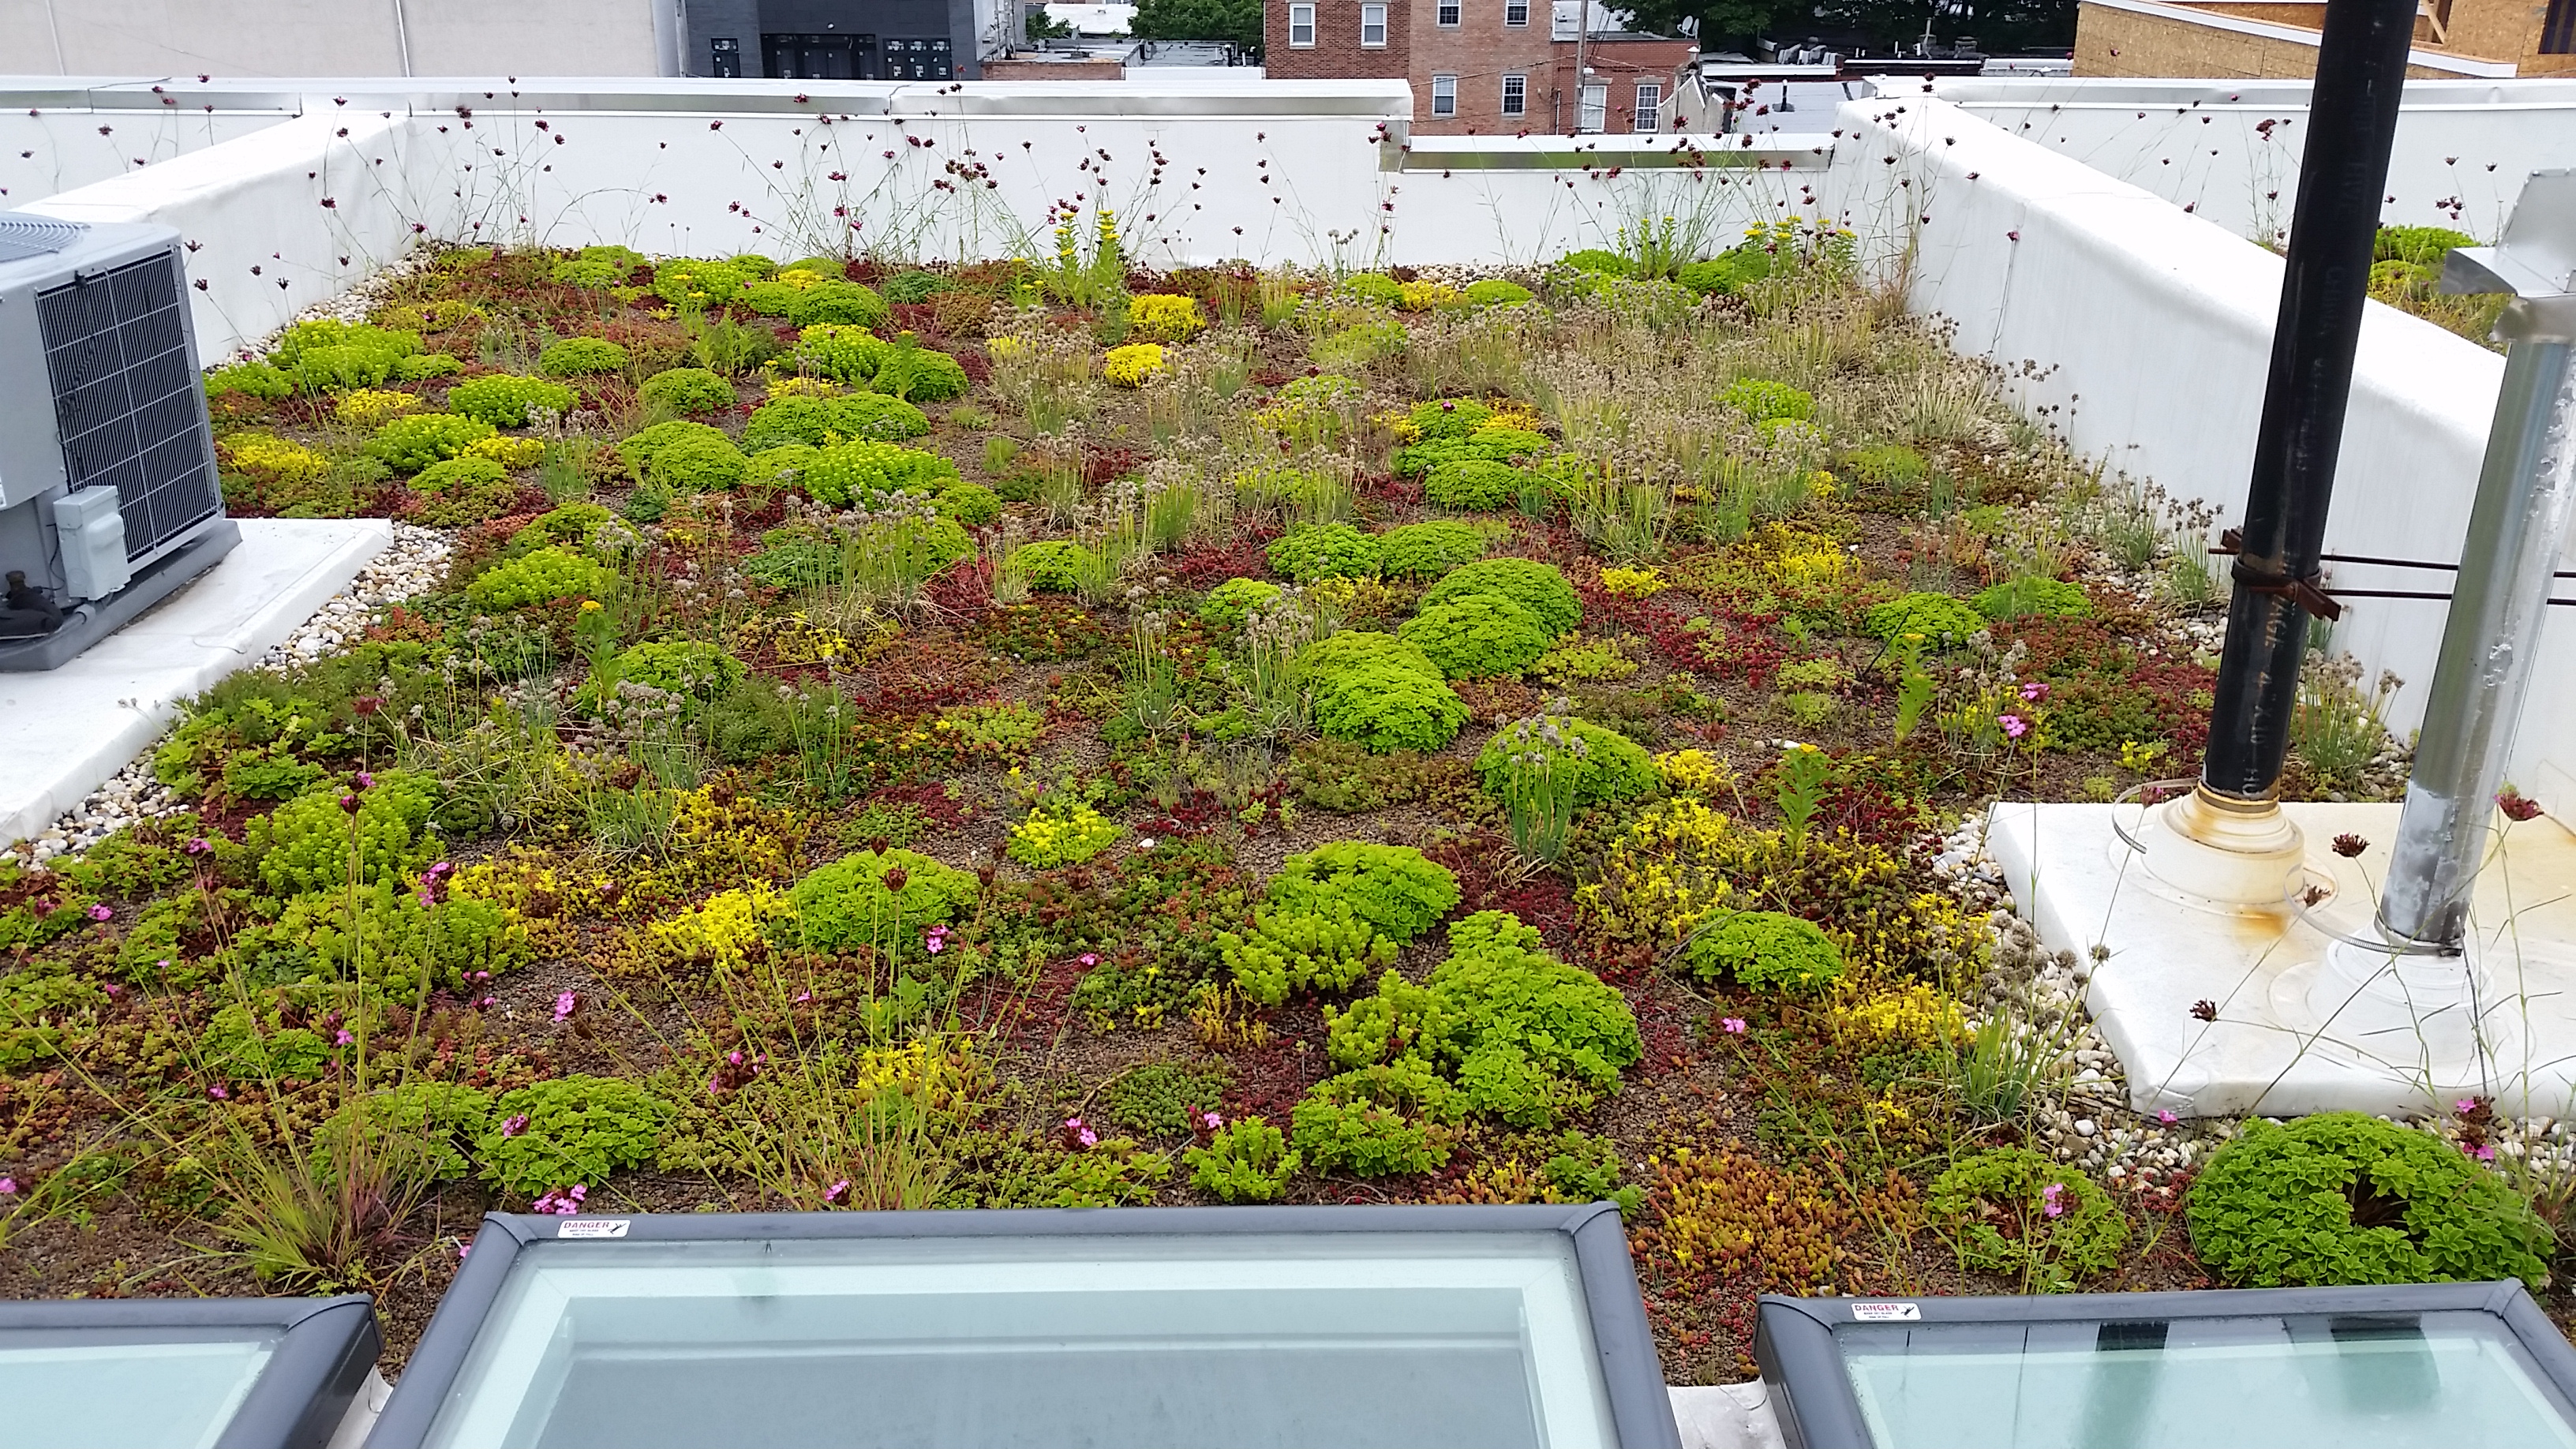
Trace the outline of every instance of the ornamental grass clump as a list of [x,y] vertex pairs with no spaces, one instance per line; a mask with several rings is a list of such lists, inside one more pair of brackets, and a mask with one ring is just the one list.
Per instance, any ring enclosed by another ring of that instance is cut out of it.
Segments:
[[2186,1218],[2201,1262],[2227,1283],[2251,1287],[2465,1281],[2519,1278],[2536,1289],[2547,1280],[2550,1230],[2505,1182],[2456,1147],[2429,1134],[2358,1113],[2335,1111],[2277,1125],[2258,1117],[2209,1159],[2186,1200]]

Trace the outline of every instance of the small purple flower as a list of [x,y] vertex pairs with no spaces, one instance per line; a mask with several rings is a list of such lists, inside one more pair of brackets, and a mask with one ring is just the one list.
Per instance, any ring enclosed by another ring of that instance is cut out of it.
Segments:
[[513,1138],[525,1132],[530,1121],[526,1113],[518,1113],[507,1118],[501,1126],[501,1135],[505,1138]]
[[1213,1110],[1201,1112],[1199,1119],[1200,1125],[1207,1130],[1213,1132],[1223,1127],[1225,1120],[1220,1112]]
[[1097,966],[1099,958],[1095,953],[1085,952],[1076,958],[1079,964],[1087,968]]
[[112,919],[114,915],[113,909],[105,904],[100,904],[91,906],[86,913],[89,919],[103,923]]
[[189,840],[182,846],[184,853],[193,856],[209,853],[213,848],[210,842],[204,837],[196,837]]
[[1074,1116],[1065,1120],[1063,1127],[1069,1141],[1085,1149],[1095,1146],[1098,1141],[1097,1133],[1078,1116]]
[[228,1089],[224,1084],[219,1083],[208,1087],[208,1096],[215,1100],[228,1100],[230,1095]]
[[576,1185],[568,1189],[551,1190],[531,1204],[531,1213],[570,1216],[580,1214],[587,1192],[586,1185]]
[[362,770],[354,776],[354,787],[360,793],[372,788],[375,783],[371,773]]
[[478,1008],[488,1009],[497,1004],[497,997],[487,995],[479,999],[476,1004]]
[[2159,1122],[2165,1125],[2173,1125],[2179,1122],[2178,1115],[2169,1109],[2159,1110],[2158,1117]]
[[426,868],[419,882],[416,895],[424,907],[433,907],[439,903],[445,879],[454,869],[452,862],[440,861]]
[[2042,1196],[2045,1216],[2053,1219],[2062,1215],[2064,1211],[2064,1204],[2062,1200],[2064,1189],[2062,1185],[2053,1182],[2045,1186]]
[[823,1199],[827,1203],[838,1202],[847,1194],[851,1186],[851,1181],[845,1178],[835,1182],[825,1193]]
[[351,1045],[354,1041],[354,1035],[347,1029],[340,1029],[335,1033],[334,1045],[341,1046]]
[[2455,1111],[2464,1114],[2472,1112],[2476,1109],[2478,1104],[2474,1098],[2464,1098],[2455,1100]]
[[572,1015],[578,1003],[576,992],[565,990],[558,994],[554,1006],[553,1019],[555,1024],[560,1025]]
[[[107,983],[102,988],[105,994],[111,998],[119,997],[124,989],[121,985],[114,983]],[[159,964],[165,969],[168,962],[164,961]]]
[[2009,737],[2018,740],[2029,731],[2029,723],[2016,714],[2007,712],[1998,716],[1998,721]]
[[806,1004],[812,1000],[812,993],[808,991],[800,991],[794,999],[794,1004]]
[[1727,1017],[1720,1020],[1721,1029],[1728,1034],[1740,1035],[1746,1033],[1748,1029],[1747,1022],[1741,1018]]
[[0,1177],[0,1196],[16,1195],[19,1186],[13,1177]]
[[344,811],[353,814],[357,813],[360,808],[361,803],[356,793],[344,793],[339,800],[339,804]]
[[2022,684],[2019,691],[2020,697],[2027,702],[2039,702],[2047,699],[2051,687],[2044,682],[2033,681]]
[[925,949],[929,954],[938,954],[944,951],[948,929],[945,925],[933,925],[926,934]]
[[460,1241],[458,1247],[458,1254],[460,1263],[466,1260],[470,1254],[472,1243],[468,1241]]
[[2477,1145],[2473,1152],[2473,1156],[2479,1161],[2489,1163],[2493,1162],[2496,1156],[2496,1150],[2492,1143],[2482,1143]]

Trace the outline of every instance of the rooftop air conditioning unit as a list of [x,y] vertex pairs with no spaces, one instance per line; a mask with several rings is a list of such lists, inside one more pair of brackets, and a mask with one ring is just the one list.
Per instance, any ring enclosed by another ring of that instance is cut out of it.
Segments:
[[238,526],[225,517],[176,232],[152,225],[75,223],[20,213],[0,213],[0,397],[9,400],[0,422],[0,670],[55,669],[210,567],[239,541]]

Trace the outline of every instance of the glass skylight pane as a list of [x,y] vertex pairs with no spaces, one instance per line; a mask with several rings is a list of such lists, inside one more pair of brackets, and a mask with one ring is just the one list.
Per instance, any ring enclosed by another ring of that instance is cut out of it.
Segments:
[[855,1240],[791,1243],[538,1243],[522,1253],[431,1435],[437,1445],[622,1446],[760,1441],[819,1446],[976,1446],[1337,1445],[1585,1446],[1611,1443],[1613,1432],[1573,1255],[1554,1235],[1402,1235],[1387,1243],[1355,1235],[1125,1239]]
[[270,1358],[272,1345],[267,1339],[187,1342],[28,1344],[23,1332],[0,1344],[0,1449],[194,1449],[215,1443]]
[[1842,1329],[1836,1336],[1873,1439],[1885,1449],[2203,1449],[2216,1444],[2345,1449],[2481,1449],[2485,1446],[2576,1446],[2576,1434],[2512,1336],[2488,1314],[2461,1312],[2358,1317],[2181,1319],[2166,1323],[1933,1324]]

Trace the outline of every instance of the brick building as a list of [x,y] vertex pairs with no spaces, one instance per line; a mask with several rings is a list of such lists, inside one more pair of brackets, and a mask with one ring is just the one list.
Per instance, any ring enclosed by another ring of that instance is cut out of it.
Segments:
[[[1578,35],[1578,0],[1267,0],[1264,13],[1267,75],[1276,78],[1401,78],[1412,84],[1416,135],[1672,131],[1699,114],[1695,41],[1618,30],[1612,14],[1593,4],[1590,33]],[[1578,55],[1589,77],[1578,86]]]
[[[2078,76],[2262,78],[2304,79],[2314,75],[2324,8],[2323,0],[2084,0],[2080,7],[2072,73]],[[2408,75],[2415,78],[2479,79],[2576,74],[2576,0],[2420,0]]]

